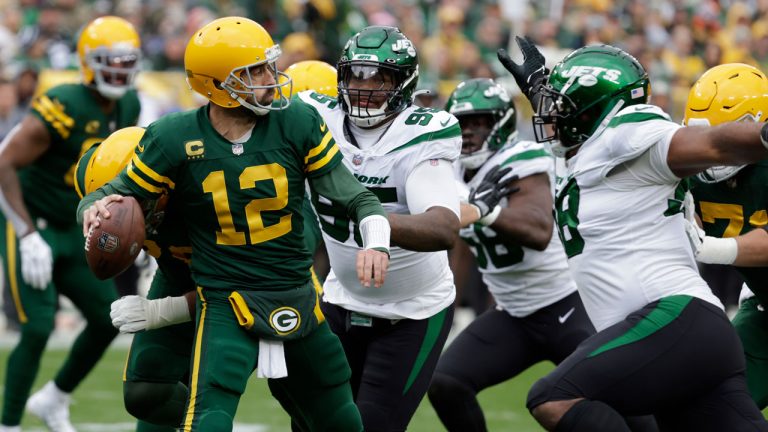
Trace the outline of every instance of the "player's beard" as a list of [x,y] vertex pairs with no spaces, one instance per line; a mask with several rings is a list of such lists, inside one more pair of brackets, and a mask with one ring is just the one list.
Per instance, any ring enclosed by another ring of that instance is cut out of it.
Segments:
[[243,120],[254,121],[261,116],[258,115],[250,109],[241,105],[237,107],[229,110],[233,118]]

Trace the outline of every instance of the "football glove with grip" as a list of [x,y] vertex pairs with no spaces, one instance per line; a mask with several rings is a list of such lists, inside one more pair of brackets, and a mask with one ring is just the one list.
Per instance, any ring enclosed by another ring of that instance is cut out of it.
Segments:
[[534,112],[538,112],[538,107],[540,100],[538,90],[542,84],[546,84],[546,79],[549,72],[545,65],[545,59],[541,52],[537,49],[533,41],[530,37],[521,38],[517,35],[515,38],[523,56],[523,64],[514,63],[504,48],[497,51],[498,59],[502,64],[513,76],[516,82],[523,93],[528,98],[532,105]]
[[700,228],[695,218],[695,209],[692,194],[687,191],[684,201],[684,221],[686,232],[696,260],[706,264],[720,264],[729,265],[733,263],[737,257],[738,253],[738,245],[735,238],[722,238],[707,236],[704,230]]
[[50,247],[37,231],[33,231],[20,239],[19,246],[22,276],[25,282],[35,289],[40,290],[45,290],[52,278],[53,260],[52,251]]
[[134,333],[144,330],[149,330],[190,321],[191,319],[185,296],[163,298],[150,300],[137,295],[123,296],[111,304],[110,316],[114,327],[122,333]]
[[500,200],[520,190],[515,186],[511,186],[511,183],[519,179],[517,175],[508,175],[512,169],[511,167],[503,168],[496,166],[488,171],[478,186],[470,191],[468,203],[476,207],[480,216],[479,222],[484,225],[491,225],[496,219],[502,210],[499,204]]

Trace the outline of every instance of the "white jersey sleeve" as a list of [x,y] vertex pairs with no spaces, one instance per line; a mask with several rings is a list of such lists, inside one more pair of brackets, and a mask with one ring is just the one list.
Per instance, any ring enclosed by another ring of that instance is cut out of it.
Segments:
[[420,214],[435,206],[443,207],[450,210],[460,218],[459,202],[460,198],[454,180],[453,166],[450,162],[443,159],[433,159],[428,161],[423,161],[412,170],[406,181],[406,196],[410,214]]

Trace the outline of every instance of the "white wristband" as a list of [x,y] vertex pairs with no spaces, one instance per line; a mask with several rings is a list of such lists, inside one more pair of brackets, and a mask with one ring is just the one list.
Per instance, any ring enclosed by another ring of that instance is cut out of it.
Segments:
[[497,205],[493,210],[484,217],[478,220],[479,223],[485,226],[489,226],[495,222],[499,216],[501,212],[502,208],[501,207]]
[[146,303],[147,330],[149,330],[191,321],[191,317],[188,307],[186,297],[182,296],[176,297],[167,297],[159,299],[151,300]]
[[389,251],[390,239],[390,226],[387,218],[380,215],[372,215],[366,217],[359,222],[359,227],[362,238],[364,249],[383,248]]
[[696,256],[697,261],[708,264],[718,264],[731,265],[735,260],[738,253],[738,244],[735,238],[721,238],[706,236],[699,247]]

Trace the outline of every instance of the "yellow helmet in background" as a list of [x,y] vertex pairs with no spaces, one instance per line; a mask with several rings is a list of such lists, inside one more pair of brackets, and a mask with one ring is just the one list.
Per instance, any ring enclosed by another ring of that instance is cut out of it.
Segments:
[[[768,117],[768,79],[764,73],[750,65],[738,63],[732,63],[716,66],[705,72],[693,86],[690,91],[686,104],[683,124],[689,126],[703,125],[712,126],[727,122],[738,121],[764,122]],[[722,166],[710,168],[697,176],[704,182],[712,183],[725,180],[736,174],[743,166]]]
[[335,98],[338,96],[337,73],[336,68],[325,62],[314,60],[308,60],[295,63],[285,70],[285,74],[293,80],[293,94],[309,90]]
[[87,152],[79,162],[75,172],[75,188],[80,198],[94,191],[116,177],[128,164],[134,154],[134,150],[144,134],[145,129],[140,127],[127,127],[114,132],[100,144]]
[[[269,34],[261,25],[249,19],[240,17],[225,17],[213,21],[194,33],[187,45],[185,53],[185,67],[188,83],[193,90],[205,97],[215,104],[225,108],[232,108],[243,106],[261,116],[271,110],[285,109],[290,104],[290,79],[267,86],[254,85],[249,73],[249,68],[265,64],[269,66],[278,82],[285,74],[277,70],[276,61],[281,53],[279,45],[275,44]],[[275,89],[277,98],[274,104],[260,104],[255,97],[255,91],[263,89]]]
[[134,88],[134,80],[140,69],[141,52],[139,35],[132,24],[123,18],[112,16],[105,16],[93,20],[82,30],[78,40],[77,48],[83,80],[85,84],[94,84],[98,92],[103,96],[110,99],[119,99],[130,89]]

